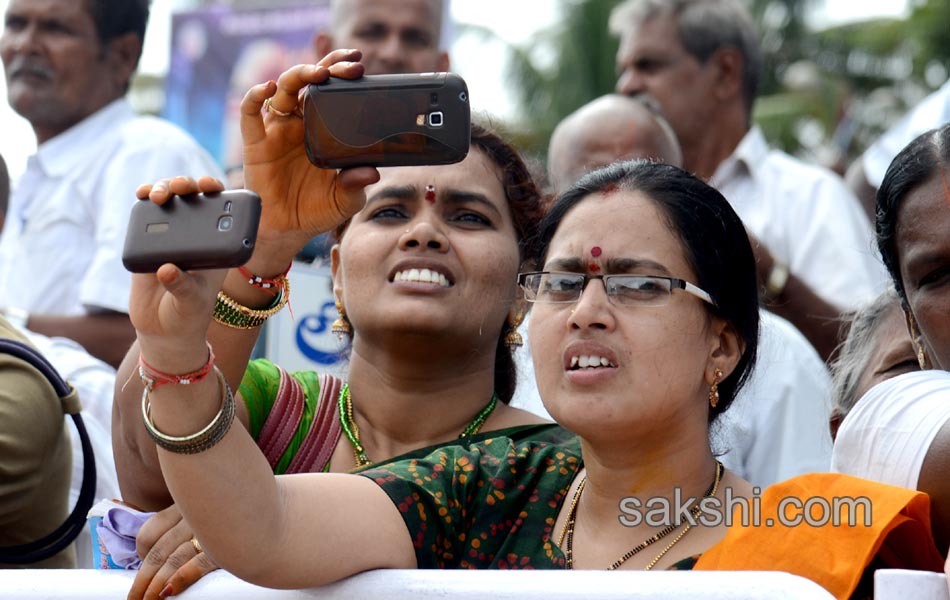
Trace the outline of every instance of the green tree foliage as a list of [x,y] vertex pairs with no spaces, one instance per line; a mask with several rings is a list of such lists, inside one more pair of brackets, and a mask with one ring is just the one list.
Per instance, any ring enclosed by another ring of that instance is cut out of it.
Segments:
[[[809,15],[826,0],[745,0],[758,25],[765,57],[765,68],[754,117],[773,144],[788,151],[842,166],[910,106],[941,83],[950,71],[950,0],[911,0],[911,12],[907,19],[874,19],[818,31],[809,29]],[[527,46],[513,48],[509,77],[522,117],[515,125],[518,140],[524,149],[542,157],[554,126],[577,107],[615,89],[617,40],[606,31],[609,13],[621,0],[554,0],[560,3],[562,18],[556,27],[538,33]]]

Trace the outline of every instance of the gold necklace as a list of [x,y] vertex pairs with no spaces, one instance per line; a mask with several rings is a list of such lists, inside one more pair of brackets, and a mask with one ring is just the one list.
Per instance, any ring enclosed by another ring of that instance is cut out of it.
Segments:
[[[353,447],[356,469],[373,464],[366,454],[361,442],[359,429],[353,415],[353,404],[348,384],[344,384],[342,388],[338,399],[340,420],[342,428],[347,438]],[[498,397],[494,392],[490,401],[461,432],[458,439],[463,439],[477,434],[487,419],[496,407],[498,402]]]
[[[558,541],[558,546],[565,548],[566,567],[573,570],[573,537],[578,505],[579,501],[587,482],[586,474],[574,494],[568,512],[567,520]],[[679,525],[672,522],[670,525],[634,547],[612,564],[607,570],[615,570],[635,555],[672,533]],[[667,554],[672,547],[681,540],[692,527],[692,523],[687,523],[681,532],[646,566],[644,570],[651,570],[663,556]],[[724,468],[720,462],[716,460],[716,472],[713,482],[704,494],[704,499],[716,495]],[[701,501],[697,505],[690,509],[690,514],[695,522],[702,509]]]

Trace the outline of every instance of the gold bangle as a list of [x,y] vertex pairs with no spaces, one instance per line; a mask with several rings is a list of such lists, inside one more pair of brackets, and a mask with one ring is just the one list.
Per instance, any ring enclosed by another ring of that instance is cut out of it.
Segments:
[[218,292],[214,310],[212,316],[215,321],[225,326],[235,329],[251,329],[261,326],[267,319],[276,314],[288,303],[290,292],[290,281],[286,278],[279,294],[271,305],[263,309],[253,309],[242,305],[222,291]]
[[233,393],[222,372],[215,366],[214,371],[219,381],[219,386],[222,390],[222,407],[210,423],[196,433],[186,436],[170,436],[159,431],[152,421],[150,414],[150,396],[148,388],[143,390],[142,403],[142,411],[145,427],[149,435],[158,446],[171,452],[182,454],[195,454],[210,449],[224,438],[230,428],[235,416],[235,405]]

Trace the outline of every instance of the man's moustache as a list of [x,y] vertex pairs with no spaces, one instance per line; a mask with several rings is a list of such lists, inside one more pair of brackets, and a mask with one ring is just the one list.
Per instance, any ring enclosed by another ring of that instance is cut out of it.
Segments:
[[26,59],[15,59],[6,65],[6,70],[9,78],[26,75],[29,76],[35,76],[52,79],[55,75],[54,71],[48,66],[39,62]]

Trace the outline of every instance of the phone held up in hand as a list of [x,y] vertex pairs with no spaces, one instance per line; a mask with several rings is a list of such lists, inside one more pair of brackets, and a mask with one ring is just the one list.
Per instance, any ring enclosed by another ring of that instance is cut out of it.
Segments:
[[325,82],[308,86],[304,101],[305,143],[308,156],[312,163],[323,168],[341,168],[359,166],[400,166],[448,164],[462,161],[467,154],[470,140],[470,109],[467,86],[462,78],[454,73],[435,73],[373,75],[351,80],[332,78]]
[[163,206],[147,200],[140,200],[133,206],[121,261],[127,270],[135,273],[154,272],[163,264],[171,262],[183,270],[227,268],[243,265],[252,255],[261,213],[261,198],[250,190],[233,190],[217,193],[202,193],[171,197]]

